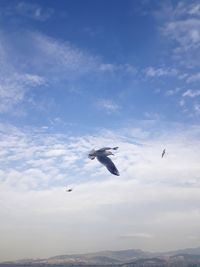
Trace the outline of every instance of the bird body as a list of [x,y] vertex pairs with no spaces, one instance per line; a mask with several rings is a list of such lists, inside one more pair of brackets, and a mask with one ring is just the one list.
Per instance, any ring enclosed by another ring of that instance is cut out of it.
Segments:
[[120,175],[118,170],[112,161],[108,156],[113,155],[115,155],[109,150],[116,150],[119,148],[117,147],[112,148],[108,147],[106,147],[98,150],[93,150],[89,153],[88,157],[92,160],[96,157],[98,161],[106,167],[110,173],[111,173],[118,176]]
[[163,158],[166,152],[165,148],[162,153],[162,158]]
[[67,189],[66,188],[66,192],[72,192],[73,189],[71,188]]

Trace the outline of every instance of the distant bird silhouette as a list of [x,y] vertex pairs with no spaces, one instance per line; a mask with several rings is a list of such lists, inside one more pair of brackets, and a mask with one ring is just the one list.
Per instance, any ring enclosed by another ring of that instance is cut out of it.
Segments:
[[110,172],[111,173],[118,176],[120,175],[118,170],[112,161],[108,156],[113,155],[115,155],[109,150],[116,150],[119,148],[117,147],[112,147],[114,148],[107,147],[97,150],[92,149],[88,155],[88,157],[92,160],[96,158],[94,157],[96,157],[98,161],[106,167]]
[[67,189],[66,188],[66,192],[72,192],[73,189],[71,188]]
[[162,158],[163,158],[166,152],[165,148],[162,153]]

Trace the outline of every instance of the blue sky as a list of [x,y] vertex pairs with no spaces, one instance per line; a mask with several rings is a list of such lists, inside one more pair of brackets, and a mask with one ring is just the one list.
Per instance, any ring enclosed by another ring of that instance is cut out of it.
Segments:
[[[199,70],[200,60],[200,4],[196,1],[156,1],[152,0],[136,1],[125,0],[45,1],[2,1],[0,5],[0,157],[1,164],[0,177],[0,209],[4,217],[0,224],[1,234],[4,244],[0,246],[0,260],[31,257],[46,257],[58,254],[75,253],[109,249],[141,248],[147,250],[168,250],[198,245],[200,237],[197,233],[200,221],[198,202],[199,198],[199,181],[200,91],[199,86],[200,74]],[[105,168],[87,158],[88,150],[105,146],[120,146],[114,158],[121,174],[119,178],[111,176]],[[64,192],[66,185],[74,186],[75,190],[70,196]],[[164,147],[167,151],[165,162],[159,159]],[[32,248],[26,245],[32,243]],[[21,246],[17,246],[20,240]]]
[[[198,92],[199,75],[198,70],[199,65],[197,56],[199,36],[198,27],[198,11],[193,11],[195,3],[184,3],[165,1],[159,4],[155,1],[109,1],[109,3],[102,1],[87,1],[81,2],[61,1],[57,2],[49,1],[42,3],[35,1],[22,2],[16,1],[2,3],[1,22],[2,55],[4,53],[3,64],[7,66],[1,69],[2,76],[9,74],[8,86],[13,83],[19,84],[19,89],[11,96],[2,96],[1,113],[2,118],[6,121],[10,118],[14,123],[24,125],[49,126],[49,122],[58,118],[66,123],[77,124],[75,131],[87,132],[86,126],[92,129],[96,127],[109,127],[111,119],[113,125],[119,125],[123,127],[129,120],[142,120],[149,116],[156,116],[167,121],[198,122],[199,115]],[[187,4],[192,11],[187,13],[185,9]],[[12,77],[14,73],[21,77]],[[186,25],[183,30],[181,23]],[[5,101],[9,102],[5,108]]]

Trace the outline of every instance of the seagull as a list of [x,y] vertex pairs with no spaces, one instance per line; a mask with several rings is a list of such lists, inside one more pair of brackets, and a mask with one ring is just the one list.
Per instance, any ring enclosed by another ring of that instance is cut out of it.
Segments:
[[115,155],[109,150],[117,150],[118,148],[119,147],[115,147],[111,148],[109,147],[105,147],[98,150],[91,150],[88,156],[91,160],[95,159],[95,156],[99,162],[105,166],[108,170],[109,171],[113,174],[118,176],[120,175],[119,172],[116,167],[112,161],[108,156],[113,155]]
[[162,153],[162,158],[163,158],[166,152],[165,148]]
[[65,190],[67,191],[65,192],[70,192],[74,189],[70,188]]

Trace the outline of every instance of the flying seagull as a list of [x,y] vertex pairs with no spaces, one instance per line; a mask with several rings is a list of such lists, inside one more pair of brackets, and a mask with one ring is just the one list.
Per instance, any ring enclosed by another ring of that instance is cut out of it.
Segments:
[[119,148],[117,147],[112,147],[114,148],[107,147],[97,150],[92,149],[88,155],[88,156],[91,160],[95,159],[95,157],[97,158],[99,162],[105,166],[111,173],[118,176],[120,175],[119,172],[116,167],[112,161],[112,160],[107,156],[114,155],[110,150],[116,150]]
[[163,158],[166,152],[165,148],[162,153],[162,158]]
[[65,190],[67,191],[65,192],[70,192],[74,189],[70,188]]

